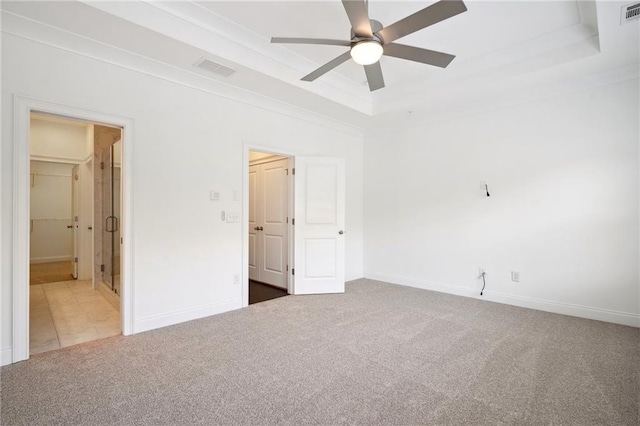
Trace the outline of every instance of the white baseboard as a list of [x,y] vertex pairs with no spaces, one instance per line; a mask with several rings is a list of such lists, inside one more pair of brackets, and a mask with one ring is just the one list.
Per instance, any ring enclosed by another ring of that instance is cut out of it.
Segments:
[[206,317],[242,308],[242,301],[238,299],[228,301],[210,304],[181,311],[171,313],[152,316],[135,321],[134,332],[137,333],[177,324],[188,321]]
[[3,348],[0,352],[0,365],[3,365],[2,366],[11,364],[13,360],[13,351],[11,347],[7,348]]
[[350,281],[359,279],[363,278],[363,276],[362,272],[357,272],[359,273],[347,273],[345,277],[345,281]]
[[67,261],[71,261],[73,257],[72,255],[67,255],[63,256],[53,256],[49,257],[31,258],[30,261],[31,264],[49,263],[56,262]]
[[484,296],[480,296],[477,289],[472,288],[405,277],[373,273],[365,273],[365,278],[395,284],[440,292],[494,302],[560,314],[608,322],[635,327],[640,327],[640,315],[636,314],[559,302],[506,294],[492,291],[485,291]]

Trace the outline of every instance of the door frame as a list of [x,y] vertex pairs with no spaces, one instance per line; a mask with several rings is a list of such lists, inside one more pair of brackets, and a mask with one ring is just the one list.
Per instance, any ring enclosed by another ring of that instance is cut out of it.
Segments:
[[80,191],[78,178],[80,164],[75,164],[72,169],[72,173],[71,177],[72,183],[72,207],[71,218],[73,233],[73,270],[72,275],[74,279],[78,279],[79,265],[78,261],[79,259],[79,230],[78,226],[79,208],[79,195]]
[[[292,169],[295,163],[295,153],[271,146],[257,144],[247,141],[243,141],[242,192],[242,254],[241,291],[241,300],[243,308],[248,306],[249,296],[249,278],[248,274],[249,262],[249,228],[248,224],[249,212],[249,151],[257,151],[280,156],[288,157],[289,161],[289,168]],[[287,283],[287,290],[289,294],[295,294],[295,287],[294,276],[290,273],[295,263],[294,254],[294,233],[295,227],[290,226],[287,233],[288,245],[288,263],[289,267]],[[288,216],[293,219],[294,203],[294,180],[290,178],[288,184]]]
[[133,274],[133,210],[132,199],[133,177],[132,173],[133,141],[133,119],[106,114],[96,111],[54,103],[30,97],[14,94],[13,150],[13,218],[12,241],[13,254],[12,265],[13,281],[12,286],[13,294],[12,309],[12,363],[29,359],[29,237],[30,189],[29,184],[30,162],[30,112],[40,112],[93,123],[122,127],[123,155],[121,174],[123,192],[122,221],[122,235],[127,237],[123,239],[122,252],[121,314],[122,334],[127,335],[133,334],[135,313]]

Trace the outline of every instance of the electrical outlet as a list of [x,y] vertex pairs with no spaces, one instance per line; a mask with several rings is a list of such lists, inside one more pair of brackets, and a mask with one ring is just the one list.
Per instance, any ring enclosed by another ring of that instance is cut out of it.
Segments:
[[514,282],[519,282],[520,280],[520,273],[517,271],[511,271],[511,280]]
[[238,274],[234,274],[233,277],[233,284],[236,285],[240,285],[240,275]]

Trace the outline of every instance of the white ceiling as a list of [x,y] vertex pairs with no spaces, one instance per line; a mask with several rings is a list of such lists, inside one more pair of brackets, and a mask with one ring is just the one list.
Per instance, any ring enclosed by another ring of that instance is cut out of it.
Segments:
[[[135,68],[152,68],[154,73],[171,75],[171,79],[216,92],[227,93],[232,86],[339,121],[360,127],[373,127],[403,120],[430,120],[470,112],[475,108],[489,108],[568,90],[576,90],[585,85],[606,84],[612,80],[637,76],[638,52],[638,22],[620,25],[620,8],[624,2],[528,1],[466,1],[467,12],[403,38],[401,43],[454,54],[456,58],[446,70],[390,57],[381,59],[386,87],[373,93],[369,92],[362,67],[350,61],[312,82],[301,82],[301,77],[344,52],[348,48],[332,46],[275,45],[268,42],[272,36],[349,39],[350,25],[340,1],[209,1],[151,2],[134,0],[123,2],[2,2],[3,31],[35,39],[46,38],[48,43],[79,50],[80,39],[101,42],[87,50],[95,57],[100,49],[105,59]],[[370,17],[387,25],[430,5],[433,1],[369,1]],[[193,64],[203,57],[233,68],[238,72],[226,78],[194,68]]]
[[[477,58],[580,23],[580,19],[577,4],[571,1],[557,2],[503,2],[469,3],[467,12],[402,38],[399,43],[455,54],[458,58],[451,66],[462,66]],[[273,36],[350,39],[350,24],[340,1],[304,2],[200,2],[202,6],[267,39]],[[382,57],[386,84],[391,90],[400,85],[411,84],[414,80],[437,76],[445,71],[438,68],[390,57]],[[385,25],[389,25],[434,3],[434,1],[413,2],[371,0],[369,4],[369,16]],[[344,52],[349,48],[336,46],[281,45],[285,48],[318,64],[323,64]],[[365,86],[365,78],[363,68],[350,61],[335,70],[355,83]]]

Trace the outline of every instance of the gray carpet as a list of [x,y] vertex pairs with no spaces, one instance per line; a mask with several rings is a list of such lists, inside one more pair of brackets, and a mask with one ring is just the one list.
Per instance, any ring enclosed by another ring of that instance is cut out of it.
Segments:
[[87,425],[276,424],[495,425],[500,424],[639,425],[640,333],[638,329],[508,306],[366,280],[348,282],[346,295],[286,296],[225,314],[128,337],[116,337],[33,356],[31,360],[1,368],[2,425],[40,425],[44,424]]

